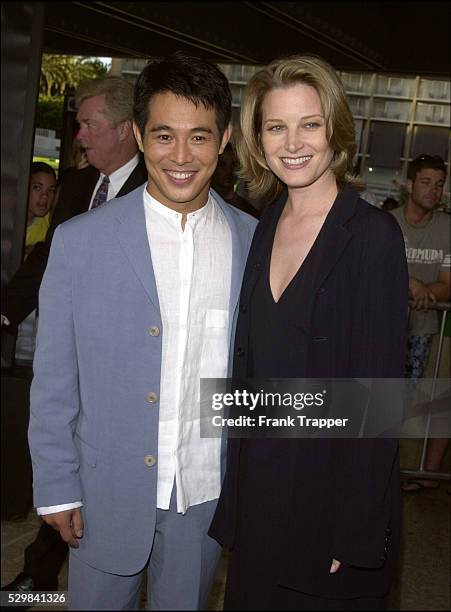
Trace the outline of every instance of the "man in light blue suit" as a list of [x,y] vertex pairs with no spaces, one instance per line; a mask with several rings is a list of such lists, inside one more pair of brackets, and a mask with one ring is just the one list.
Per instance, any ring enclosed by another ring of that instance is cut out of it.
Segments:
[[[142,574],[148,566],[151,609],[165,610],[205,608],[220,550],[207,533],[220,491],[224,455],[220,440],[199,437],[199,378],[227,376],[230,347],[234,332],[243,270],[256,220],[225,203],[209,186],[219,156],[230,138],[231,96],[226,77],[212,64],[178,53],[171,57],[150,63],[142,72],[135,87],[134,132],[148,171],[148,184],[60,225],[54,234],[48,266],[41,286],[39,306],[40,315],[32,385],[29,439],[33,463],[35,504],[40,515],[70,544],[69,589],[70,609],[138,609]],[[95,121],[87,129],[96,130]]]

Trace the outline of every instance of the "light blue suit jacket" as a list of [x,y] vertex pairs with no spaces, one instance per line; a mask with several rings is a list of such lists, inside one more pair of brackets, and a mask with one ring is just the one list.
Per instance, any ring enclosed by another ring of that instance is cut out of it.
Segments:
[[[148,403],[149,391],[160,397],[160,380],[162,336],[149,334],[150,327],[156,326],[164,333],[146,229],[142,186],[129,194],[97,209],[76,217],[58,227],[53,238],[49,260],[39,294],[39,321],[31,397],[29,441],[33,465],[35,506],[49,506],[83,500],[84,535],[75,554],[90,565],[107,572],[127,575],[140,571],[148,559],[154,532],[156,513],[157,465],[149,466],[144,459],[150,455],[158,457],[159,403]],[[229,205],[214,193],[231,229],[233,251],[229,325],[229,338],[233,340],[243,273],[256,222],[253,218]]]

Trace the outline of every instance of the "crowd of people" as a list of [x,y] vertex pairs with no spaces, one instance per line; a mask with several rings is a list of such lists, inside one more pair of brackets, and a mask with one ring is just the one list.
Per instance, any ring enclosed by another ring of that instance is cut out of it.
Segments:
[[[405,206],[388,197],[380,210],[360,197],[365,185],[352,173],[356,144],[353,119],[343,86],[334,68],[317,56],[299,55],[273,61],[253,76],[243,94],[240,123],[232,137],[230,88],[225,75],[212,63],[180,53],[148,63],[133,86],[125,79],[111,76],[82,83],[76,92],[79,156],[76,166],[63,174],[57,187],[54,171],[44,164],[32,164],[26,258],[8,286],[2,306],[2,324],[13,330],[39,306],[38,332],[30,400],[29,442],[33,466],[34,504],[43,521],[36,539],[26,548],[24,570],[3,590],[54,590],[68,550],[70,610],[139,609],[142,575],[148,574],[151,610],[204,609],[223,545],[230,551],[224,610],[386,610],[399,555],[401,493],[398,440],[394,439],[227,439],[200,436],[200,378],[293,379],[423,377],[438,326],[433,304],[450,300],[450,253],[449,216],[436,210],[442,198],[447,169],[442,159],[424,154],[409,165]],[[438,470],[449,440],[430,440],[426,469]],[[254,201],[264,203],[259,210],[236,192],[237,171]],[[433,480],[417,479],[404,484],[405,492],[437,486]]]

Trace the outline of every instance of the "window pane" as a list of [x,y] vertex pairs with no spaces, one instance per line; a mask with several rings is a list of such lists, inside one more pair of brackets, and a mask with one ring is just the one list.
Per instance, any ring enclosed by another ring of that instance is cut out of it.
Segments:
[[448,154],[448,129],[444,128],[429,126],[414,126],[413,143],[411,155],[412,159],[413,159],[422,154],[439,155],[445,160],[447,160]]
[[384,168],[398,168],[400,164],[400,159],[403,153],[406,128],[404,124],[387,123],[379,122],[372,122],[371,127],[369,149],[370,156],[369,165]]

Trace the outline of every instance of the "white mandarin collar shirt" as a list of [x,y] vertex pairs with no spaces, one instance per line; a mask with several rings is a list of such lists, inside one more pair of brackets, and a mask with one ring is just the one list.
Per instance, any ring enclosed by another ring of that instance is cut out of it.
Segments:
[[200,378],[221,378],[227,376],[228,352],[229,345],[228,324],[232,261],[232,238],[228,223],[220,207],[210,193],[206,205],[187,216],[185,228],[181,228],[182,215],[155,200],[144,187],[144,205],[147,231],[162,318],[162,356],[159,419],[157,508],[168,509],[174,482],[177,490],[177,511],[184,513],[191,506],[218,498],[221,484],[220,465],[221,438],[200,438]]
[[[109,181],[107,200],[108,201],[116,197],[130,175],[138,164],[139,160],[139,152],[134,157],[121,167],[109,175]],[[96,193],[106,175],[101,172],[99,178],[94,188],[88,210],[90,210]]]

